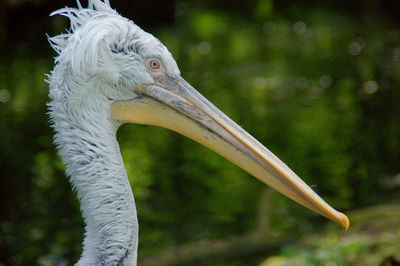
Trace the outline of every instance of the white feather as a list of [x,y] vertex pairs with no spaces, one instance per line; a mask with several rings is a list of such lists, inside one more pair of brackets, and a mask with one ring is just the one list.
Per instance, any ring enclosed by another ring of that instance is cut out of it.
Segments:
[[63,160],[67,167],[67,174],[80,200],[82,213],[86,224],[83,254],[77,265],[136,265],[138,233],[138,225],[135,205],[116,139],[116,131],[119,125],[111,116],[111,105],[116,100],[123,100],[135,97],[134,88],[139,85],[155,82],[146,67],[146,58],[155,57],[161,60],[168,75],[172,77],[179,77],[180,73],[175,61],[165,46],[150,34],[145,32],[132,22],[122,17],[110,7],[109,1],[90,0],[87,8],[83,8],[78,0],[76,8],[65,8],[55,11],[50,15],[62,15],[70,20],[70,28],[68,32],[48,39],[50,44],[58,54],[55,60],[55,68],[48,77],[50,102],[48,106],[52,125],[55,131],[54,141]]

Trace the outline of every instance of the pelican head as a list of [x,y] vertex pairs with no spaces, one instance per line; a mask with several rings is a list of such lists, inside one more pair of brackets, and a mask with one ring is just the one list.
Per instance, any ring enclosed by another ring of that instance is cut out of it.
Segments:
[[[56,66],[49,79],[50,87],[50,112],[57,134],[55,138],[70,175],[79,174],[83,176],[89,173],[84,171],[86,156],[76,151],[66,148],[66,143],[71,139],[88,135],[87,142],[93,142],[90,150],[101,149],[103,143],[98,143],[95,139],[114,134],[120,125],[126,123],[153,125],[170,129],[192,139],[216,152],[263,182],[295,201],[318,214],[339,223],[347,229],[350,222],[345,215],[335,210],[322,199],[277,157],[222,112],[183,79],[177,64],[168,49],[156,38],[110,8],[108,1],[91,0],[88,8],[82,8],[78,2],[78,8],[67,8],[56,11],[53,15],[64,15],[71,20],[71,29],[68,33],[49,38],[50,43],[59,54],[56,60]],[[90,193],[88,188],[79,193],[79,185],[86,186],[85,179],[80,177],[73,182],[78,191],[79,197],[84,200],[84,193]],[[66,133],[71,127],[80,129],[79,133]],[[85,219],[94,219],[91,212]],[[72,145],[76,145],[76,141],[70,141]]]

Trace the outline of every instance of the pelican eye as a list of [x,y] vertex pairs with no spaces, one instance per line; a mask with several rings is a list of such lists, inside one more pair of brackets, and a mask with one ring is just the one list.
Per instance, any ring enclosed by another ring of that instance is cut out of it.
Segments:
[[157,71],[160,70],[161,66],[160,61],[156,59],[150,59],[147,61],[147,65],[149,69],[153,71]]

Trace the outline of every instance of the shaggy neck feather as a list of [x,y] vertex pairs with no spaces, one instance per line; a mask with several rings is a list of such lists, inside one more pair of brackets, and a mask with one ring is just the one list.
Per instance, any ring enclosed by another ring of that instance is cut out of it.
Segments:
[[86,225],[85,229],[84,250],[82,256],[77,265],[136,265],[138,236],[138,226],[136,210],[133,196],[124,166],[116,136],[116,127],[110,118],[110,104],[91,103],[90,101],[85,101],[85,111],[78,113],[64,110],[65,107],[54,102],[50,103],[50,115],[52,116],[56,133],[55,139],[62,157],[67,166],[68,175],[73,186],[77,192],[81,205],[81,209]]

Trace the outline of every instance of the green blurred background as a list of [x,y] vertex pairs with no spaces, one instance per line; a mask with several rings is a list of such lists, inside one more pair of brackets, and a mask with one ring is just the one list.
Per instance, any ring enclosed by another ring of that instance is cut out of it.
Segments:
[[[219,156],[190,140],[164,129],[136,125],[124,126],[118,133],[120,145],[136,199],[140,224],[139,265],[400,265],[400,210],[399,206],[400,160],[400,2],[392,0],[331,0],[289,1],[280,0],[140,1],[114,1],[110,3],[122,14],[159,38],[172,52],[180,67],[184,77],[210,100],[269,148],[331,204],[348,215],[353,224],[348,232],[267,188],[261,183]],[[45,33],[51,36],[61,33],[68,27],[67,19],[59,17],[50,18],[48,13],[65,6],[75,6],[75,0],[1,0],[0,8],[0,265],[72,265],[80,256],[83,228],[78,203],[64,174],[64,166],[56,155],[46,113],[48,87],[44,80],[53,66],[53,57],[57,54],[48,46]]]

